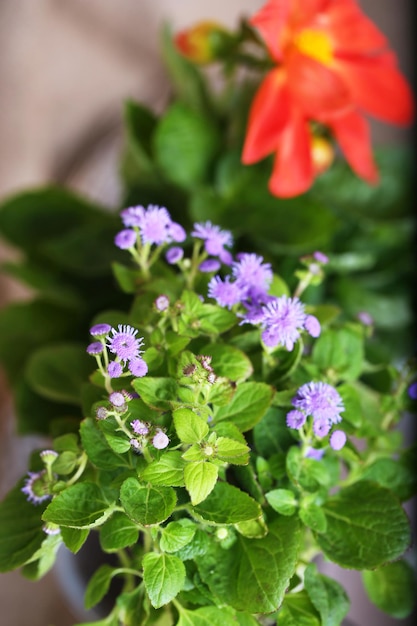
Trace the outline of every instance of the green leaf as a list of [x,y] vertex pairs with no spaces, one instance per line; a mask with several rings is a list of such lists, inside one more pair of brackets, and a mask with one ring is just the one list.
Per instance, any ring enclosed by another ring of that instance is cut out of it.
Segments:
[[294,494],[292,491],[285,489],[275,489],[265,494],[266,499],[272,508],[279,513],[283,515],[288,515],[290,516],[294,514],[297,508],[298,504]]
[[182,103],[176,102],[166,109],[157,126],[153,138],[153,142],[155,153],[155,159],[166,177],[169,181],[187,189],[192,189],[207,179],[214,158],[219,149],[220,140],[218,128],[199,111],[193,110]]
[[143,559],[143,578],[147,592],[153,607],[158,608],[168,603],[177,595],[184,585],[186,572],[184,565],[180,559],[174,555],[165,554],[147,553]]
[[84,544],[89,534],[89,529],[83,529],[67,527],[63,526],[60,530],[62,538],[66,547],[75,554],[79,551]]
[[177,400],[177,383],[171,378],[167,378],[161,377],[159,378],[147,376],[142,378],[136,379],[132,382],[132,385],[143,401],[152,408],[163,411],[171,409],[172,403]]
[[128,478],[123,482],[120,492],[120,500],[127,514],[133,521],[146,526],[158,524],[162,522],[172,514],[176,504],[176,492],[170,487],[142,485],[134,478]]
[[84,482],[75,484],[67,488],[56,496],[53,499],[46,509],[43,515],[44,520],[60,525],[76,528],[91,528],[100,525],[110,516],[113,511],[113,506],[106,501],[101,490],[95,483]]
[[272,387],[264,383],[254,382],[244,382],[239,385],[229,405],[217,409],[214,416],[216,422],[227,420],[232,422],[243,432],[251,429],[260,421],[267,410],[271,402],[274,393]]
[[107,593],[109,591],[111,580],[115,572],[114,568],[106,564],[99,567],[89,581],[85,593],[84,602],[86,610],[90,609],[100,602]]
[[416,604],[416,573],[408,562],[404,560],[399,560],[372,571],[366,571],[362,572],[362,579],[367,593],[370,599],[379,609],[392,616],[398,619],[402,619],[410,615]]
[[236,325],[237,319],[235,314],[227,309],[213,304],[203,303],[198,318],[200,330],[204,333],[210,335],[217,335],[225,332]]
[[152,161],[151,149],[152,137],[157,121],[157,119],[151,111],[142,105],[129,99],[125,104],[124,109],[124,123],[126,134],[127,152],[132,161],[132,170],[141,178],[155,175],[155,166]]
[[209,427],[206,421],[195,413],[194,411],[184,408],[174,410],[173,415],[174,423],[177,434],[182,443],[192,444],[200,442],[209,433]]
[[178,522],[171,522],[163,529],[160,544],[161,550],[169,553],[178,551],[192,541],[196,531],[197,527],[196,525],[185,525]]
[[168,451],[161,458],[152,462],[141,471],[140,472],[140,478],[144,481],[149,482],[154,485],[180,487],[184,486],[184,468],[186,463],[182,458],[182,453],[179,451]]
[[254,620],[251,616],[247,616],[247,621],[241,621],[237,615],[228,607],[218,608],[214,606],[206,606],[192,611],[184,609],[180,610],[180,618],[176,625],[177,626],[258,626],[258,622]]
[[352,326],[339,329],[326,329],[317,340],[314,345],[312,354],[314,363],[324,372],[330,369],[336,371],[339,376],[346,380],[353,380],[357,378],[361,372],[363,367],[364,354],[363,345],[363,335],[361,329]]
[[32,556],[22,569],[22,574],[27,578],[34,581],[38,580],[41,578],[54,566],[57,552],[62,543],[62,539],[59,535],[47,535],[38,551]]
[[247,494],[236,487],[227,483],[218,482],[211,494],[207,497],[203,503],[198,504],[194,509],[196,513],[206,520],[218,524],[234,524],[245,521],[256,519],[262,516],[261,506],[252,498]]
[[[286,415],[288,410],[279,409],[274,407],[270,407],[261,420],[254,428],[254,440],[256,449],[259,455],[268,458],[277,453],[284,453],[294,444],[294,440],[289,428],[286,426]],[[290,400],[295,396],[292,391]],[[291,401],[286,406],[291,407]],[[276,394],[273,399],[275,403]]]
[[53,463],[53,469],[54,473],[62,475],[67,475],[71,473],[75,468],[77,463],[78,455],[71,451],[64,451],[57,457]]
[[293,517],[280,517],[269,525],[269,532],[266,537],[259,539],[248,539],[239,535],[235,543],[228,549],[223,549],[220,545],[213,542],[209,552],[197,560],[198,569],[202,578],[208,585],[213,594],[217,595],[221,601],[239,611],[246,611],[250,613],[269,613],[277,610],[281,604],[296,566],[301,537],[299,522]]
[[306,590],[313,604],[320,614],[322,622],[322,626],[339,626],[344,618],[348,614],[350,604],[349,599],[345,591],[338,582],[318,573],[316,564],[310,563],[305,570],[304,582]]
[[36,392],[49,399],[60,402],[66,402],[77,405],[81,404],[81,389],[82,385],[94,369],[95,365],[92,358],[87,355],[83,344],[61,344],[40,348],[30,355],[26,368],[26,377],[29,383]]
[[314,531],[321,533],[325,533],[327,526],[327,520],[323,509],[319,506],[313,503],[304,504],[304,502],[299,511],[300,518],[305,525],[310,528]]
[[322,505],[327,519],[326,534],[317,534],[317,541],[328,558],[344,567],[356,569],[372,569],[400,557],[410,545],[410,526],[407,516],[394,495],[386,489],[370,481],[361,481],[343,489],[336,495],[331,497]]
[[304,590],[297,593],[288,593],[285,597],[284,601],[278,615],[278,620],[279,626],[322,626],[319,616],[310,599]]
[[414,465],[410,466],[401,457],[397,460],[386,458],[382,458],[378,459],[368,466],[364,468],[362,473],[361,478],[377,482],[382,486],[390,490],[402,501],[406,501],[416,493],[417,487],[417,478]]
[[121,456],[115,453],[110,447],[103,434],[97,426],[96,422],[90,418],[86,418],[81,424],[80,429],[80,434],[83,447],[88,456],[90,461],[100,470],[110,470],[128,466],[128,461]]
[[201,354],[207,355],[212,357],[211,365],[214,371],[217,376],[224,377],[235,382],[242,382],[248,378],[253,372],[253,367],[251,362],[244,352],[232,346],[224,344],[209,344],[201,348]]
[[216,458],[225,462],[235,464],[244,465],[249,462],[249,454],[250,450],[246,443],[244,443],[225,437],[219,437],[216,441],[215,445],[216,451]]
[[219,467],[208,461],[192,461],[185,466],[184,473],[185,486],[190,496],[192,505],[196,505],[203,501],[210,493],[213,489],[217,480]]
[[40,547],[45,537],[42,527],[41,515],[42,510],[27,501],[26,497],[21,490],[22,486],[21,482],[12,490],[0,504],[0,572],[6,572],[20,567],[33,556]]
[[120,512],[116,512],[100,527],[100,544],[103,550],[107,552],[115,552],[119,550],[130,546],[137,543],[139,534],[138,526],[133,522],[127,516]]

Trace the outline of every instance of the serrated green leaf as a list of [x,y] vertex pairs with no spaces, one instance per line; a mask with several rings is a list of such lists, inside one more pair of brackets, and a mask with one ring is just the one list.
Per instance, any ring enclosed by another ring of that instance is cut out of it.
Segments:
[[107,552],[114,552],[137,543],[139,534],[138,526],[133,522],[127,516],[120,512],[116,512],[101,526],[99,538],[102,549]]
[[153,607],[158,608],[168,603],[177,595],[184,585],[186,571],[183,563],[176,555],[148,553],[143,557],[143,578],[147,592]]
[[114,505],[110,505],[105,499],[101,489],[94,483],[84,482],[72,485],[54,497],[52,501],[48,506],[42,516],[44,520],[60,525],[75,528],[89,528],[97,526],[103,523],[112,514]]
[[225,437],[219,437],[216,441],[215,448],[216,446],[216,458],[228,463],[246,465],[249,461],[249,454],[250,450],[246,443],[242,443],[233,439]]
[[81,441],[84,449],[87,454],[90,461],[100,470],[110,470],[128,466],[128,461],[120,455],[115,453],[110,447],[106,440],[104,435],[100,430],[95,422],[91,418],[87,418],[81,423],[80,430]]
[[127,478],[122,485],[120,492],[120,500],[128,516],[134,521],[145,526],[159,524],[168,518],[174,510],[176,503],[176,494],[173,488],[169,487],[144,485],[140,484],[136,478]]
[[188,525],[184,525],[179,522],[170,522],[163,530],[160,541],[161,550],[169,553],[176,552],[191,542],[196,532],[197,526]]
[[363,338],[362,331],[353,326],[339,329],[326,329],[316,341],[312,352],[313,362],[324,372],[331,369],[337,372],[339,376],[345,380],[355,380],[363,369],[364,355]]
[[184,476],[185,486],[190,496],[192,505],[196,505],[203,501],[208,496],[215,486],[217,480],[219,468],[209,461],[191,461],[184,467]]
[[272,508],[279,513],[286,515],[293,515],[297,508],[297,501],[293,492],[289,490],[285,489],[275,489],[265,494],[266,499]]
[[244,622],[239,620],[234,612],[228,607],[219,608],[212,606],[206,606],[192,611],[183,609],[180,613],[180,618],[176,626],[236,626],[237,624],[240,626],[257,626],[259,623],[249,616],[249,621]]
[[142,378],[136,379],[132,382],[132,385],[143,401],[146,404],[152,408],[165,411],[171,409],[172,405],[177,399],[177,383],[171,378],[159,377],[161,378],[147,376]]
[[290,593],[286,595],[282,606],[278,613],[278,622],[280,626],[322,626],[319,615],[308,596],[306,592],[303,590],[297,593]]
[[262,513],[260,505],[246,493],[228,483],[218,482],[209,496],[204,501],[195,506],[195,512],[206,520],[218,524],[233,524],[259,518],[261,517]]
[[211,365],[216,375],[222,377],[229,379],[235,382],[242,382],[248,378],[253,372],[253,366],[250,360],[246,354],[240,350],[228,344],[209,344],[201,348],[201,354],[207,355],[212,357]]
[[185,408],[180,408],[173,412],[174,425],[179,439],[184,443],[191,444],[200,442],[209,433],[209,427],[206,421],[192,410]]
[[223,407],[219,407],[215,412],[214,418],[216,422],[227,420],[233,423],[243,432],[252,428],[260,421],[267,410],[272,400],[273,394],[273,389],[264,383],[252,382],[245,382],[237,386],[236,392],[228,405]]
[[380,610],[398,619],[402,619],[409,616],[416,604],[416,574],[411,565],[406,560],[399,560],[372,571],[366,571],[362,572],[362,579],[369,598]]
[[344,589],[338,582],[319,573],[315,564],[311,563],[306,567],[304,580],[305,588],[314,606],[320,614],[322,622],[322,626],[339,626],[344,618],[348,614],[350,604],[349,599]]
[[144,481],[149,482],[154,485],[178,487],[184,486],[184,469],[186,462],[182,459],[182,455],[180,451],[168,451],[159,459],[154,461],[140,471],[140,478]]
[[327,519],[326,533],[317,535],[317,541],[329,559],[345,567],[357,569],[372,569],[400,557],[410,545],[411,538],[410,525],[407,516],[396,498],[391,492],[375,483],[368,481],[361,481],[343,489],[336,495],[329,498],[322,506]]
[[319,506],[313,503],[308,503],[310,504],[305,504],[300,508],[299,513],[300,518],[305,525],[310,528],[314,531],[320,533],[325,533],[327,526],[327,520],[323,509]]
[[62,538],[66,547],[75,554],[79,551],[84,544],[89,534],[89,529],[82,529],[67,527],[63,526],[60,530]]

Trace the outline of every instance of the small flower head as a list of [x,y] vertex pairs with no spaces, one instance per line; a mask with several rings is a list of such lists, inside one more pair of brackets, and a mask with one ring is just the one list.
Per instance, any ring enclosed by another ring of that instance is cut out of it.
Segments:
[[265,345],[272,348],[281,345],[290,351],[294,348],[294,343],[300,338],[300,333],[304,328],[305,321],[307,316],[304,311],[304,305],[296,298],[290,298],[284,295],[266,304],[262,309],[263,314],[261,323],[264,329],[262,335],[262,339]]
[[313,431],[316,436],[320,438],[322,438],[326,436],[329,433],[331,426],[327,418],[318,418],[314,420],[313,425]]
[[317,449],[310,447],[305,451],[305,457],[308,458],[319,461],[323,457],[325,450],[324,448],[320,449]]
[[45,479],[47,478],[46,469],[38,472],[29,472],[24,485],[21,491],[27,496],[27,500],[33,504],[37,505],[51,498],[48,485]]
[[120,408],[125,406],[126,402],[125,395],[121,392],[112,392],[109,396],[109,400],[112,405],[117,408]]
[[177,263],[183,258],[184,254],[184,252],[182,248],[178,246],[174,246],[168,250],[167,251],[165,256],[166,260],[169,264],[173,265]]
[[243,294],[242,290],[236,282],[231,282],[230,276],[226,276],[225,280],[222,280],[220,276],[214,276],[210,281],[208,285],[208,296],[216,300],[219,305],[231,309],[233,306],[241,301]]
[[194,229],[191,234],[194,237],[204,240],[205,249],[207,253],[213,256],[220,256],[224,250],[224,246],[231,246],[233,243],[233,239],[231,233],[225,230],[221,230],[219,226],[215,225],[212,225],[210,221],[194,224]]
[[166,448],[169,444],[170,440],[168,437],[162,430],[158,429],[152,440],[152,444],[156,449],[161,450]]
[[414,382],[408,387],[407,391],[410,398],[414,400],[417,400],[417,381],[415,382]]
[[161,294],[163,295],[158,296],[154,302],[154,305],[157,311],[162,312],[168,309],[170,304],[169,298],[165,295]]
[[114,242],[117,247],[121,249],[129,249],[134,247],[136,243],[137,239],[137,234],[134,230],[130,229],[124,229],[118,233],[115,237]]
[[186,232],[184,228],[179,224],[175,222],[171,221],[171,223],[168,229],[170,237],[171,237],[172,241],[178,242],[180,243],[185,241],[186,237]]
[[244,253],[239,256],[239,260],[232,265],[232,272],[237,282],[241,284],[245,289],[254,288],[265,291],[268,289],[272,281],[273,275],[270,263],[263,263],[263,257],[255,254]]
[[138,377],[142,377],[146,375],[148,371],[148,366],[146,362],[142,358],[138,357],[133,359],[128,363],[128,367],[133,376]]
[[147,423],[140,421],[142,420],[135,419],[129,424],[132,428],[134,433],[140,435],[147,435],[149,432],[149,426]]
[[357,313],[357,319],[365,326],[373,326],[374,324],[374,320],[372,316],[366,311],[361,311]]
[[90,328],[90,334],[95,337],[106,337],[111,330],[112,328],[109,324],[103,323],[99,323],[101,324],[97,324]]
[[46,534],[51,536],[60,534],[60,528],[58,525],[51,522],[46,522],[42,527],[42,529]]
[[315,260],[323,265],[327,264],[329,262],[329,258],[323,252],[319,251],[316,251],[313,253],[313,257]]
[[311,315],[307,315],[305,319],[304,326],[306,331],[314,338],[320,337],[319,336],[321,332],[321,328],[320,324],[318,320],[315,316]]
[[103,351],[103,344],[100,342],[94,342],[90,344],[89,344],[86,350],[89,355],[95,356],[101,354]]
[[108,414],[108,410],[103,406],[98,406],[95,411],[96,419],[101,420],[103,420],[107,418]]
[[145,208],[142,206],[136,206],[134,207],[129,207],[125,209],[121,212],[121,216],[123,223],[126,227],[140,227],[145,214]]
[[120,360],[125,363],[130,360],[138,357],[142,352],[140,349],[143,343],[143,338],[136,338],[138,331],[128,325],[119,325],[117,330],[113,328],[111,329],[112,335],[108,341],[108,345],[110,352],[117,355]]
[[329,442],[332,449],[336,451],[337,451],[343,448],[346,442],[347,438],[345,432],[341,430],[334,430],[331,435]]
[[306,416],[311,415],[314,420],[324,420],[330,425],[341,421],[340,413],[344,411],[344,405],[341,397],[334,387],[329,384],[322,382],[311,382],[303,385],[299,388],[295,397],[292,402],[293,406],[297,409],[305,413]]
[[199,270],[204,273],[216,272],[220,269],[221,265],[221,263],[216,259],[207,259],[202,262],[201,262],[199,266]]
[[40,452],[40,456],[45,465],[51,465],[55,460],[58,456],[58,453],[53,450],[47,449]]
[[302,427],[306,421],[306,415],[300,411],[296,410],[291,410],[286,417],[286,423],[289,428],[298,429]]
[[112,378],[118,378],[122,375],[123,371],[123,367],[122,366],[119,362],[115,361],[111,361],[108,366],[107,371],[108,375]]

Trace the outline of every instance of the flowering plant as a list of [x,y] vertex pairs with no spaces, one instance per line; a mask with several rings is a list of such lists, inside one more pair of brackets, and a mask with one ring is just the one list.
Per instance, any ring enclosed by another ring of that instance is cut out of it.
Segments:
[[[268,71],[252,104],[242,158],[249,162],[278,151],[270,186],[272,194],[297,194],[312,183],[314,132],[332,129],[358,174],[374,172],[358,107],[363,107],[398,121],[409,119],[409,96],[380,35],[350,1],[268,2],[252,21],[256,31],[245,21],[236,35],[214,25],[164,40],[167,61],[180,96],[159,119],[133,102],[127,106],[127,146],[122,165],[126,193],[120,217],[99,210],[69,192],[55,188],[24,194],[6,201],[0,214],[1,231],[27,255],[25,260],[7,268],[39,290],[40,296],[22,305],[10,304],[0,319],[2,334],[1,355],[12,383],[20,429],[49,433],[50,445],[32,455],[29,472],[0,504],[0,571],[22,567],[26,576],[37,579],[53,565],[60,544],[77,554],[91,535],[98,536],[102,552],[118,558],[99,567],[88,583],[84,602],[89,609],[106,597],[113,580],[122,580],[113,608],[96,626],[308,624],[338,626],[349,612],[349,600],[343,586],[320,571],[322,560],[361,571],[368,595],[379,608],[400,619],[413,609],[415,577],[407,556],[412,530],[403,505],[416,493],[415,445],[404,446],[397,424],[416,401],[415,371],[402,346],[390,351],[390,328],[378,316],[382,296],[369,285],[376,315],[374,320],[345,275],[356,270],[374,270],[360,279],[386,277],[386,255],[403,263],[397,300],[406,311],[407,255],[403,248],[410,231],[402,184],[386,182],[384,169],[375,220],[346,225],[342,215],[348,201],[359,214],[372,201],[343,166],[332,168],[296,204],[266,192],[269,162],[248,169],[236,162],[236,145],[241,145],[240,123],[249,107],[230,102],[231,85],[225,85],[227,97],[208,95],[202,75],[185,56],[201,62],[220,57],[228,80],[242,63]],[[364,93],[358,85],[372,63],[391,76],[389,84],[400,93],[399,108]],[[314,227],[308,241],[285,225],[284,207],[296,218],[313,211],[326,251],[317,250]],[[379,211],[404,225],[398,236],[370,244],[366,263],[359,247],[366,232],[388,233]],[[326,87],[324,99],[314,100],[307,81],[317,70]],[[248,215],[255,198],[266,201],[270,222],[258,229],[267,212]],[[248,42],[258,46],[261,33],[272,57],[246,52]],[[220,149],[221,127],[237,138],[226,154]],[[339,208],[340,224],[321,203],[325,200]],[[275,227],[273,208],[280,217],[284,236]],[[242,84],[237,100],[254,90]],[[348,235],[344,255],[335,245]],[[270,117],[277,98],[280,115]],[[350,56],[342,44],[356,45]]]

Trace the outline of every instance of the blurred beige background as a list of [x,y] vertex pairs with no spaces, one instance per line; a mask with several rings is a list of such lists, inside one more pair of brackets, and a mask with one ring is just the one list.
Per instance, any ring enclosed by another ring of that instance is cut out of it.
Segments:
[[[263,5],[263,0],[0,0],[0,199],[24,187],[40,185],[52,181],[62,182],[109,206],[115,205],[118,197],[117,161],[122,139],[121,116],[123,99],[135,98],[161,111],[168,94],[169,88],[158,54],[158,33],[163,22],[169,20],[176,30],[205,17],[218,20],[232,27],[241,15],[250,15]],[[35,585],[14,574],[0,575],[0,626],[68,626],[79,619],[69,608],[53,573]],[[400,59],[400,66],[409,77],[412,73],[411,42],[411,0],[363,0],[359,3],[389,38]],[[12,410],[5,382],[0,374],[0,498],[25,469],[28,452],[38,441],[33,438],[17,439],[13,430]],[[373,611],[365,600],[356,603],[352,616],[362,626],[381,626],[392,623]],[[376,143],[408,141],[409,132],[374,123],[372,129]],[[6,277],[0,275],[0,307],[11,299],[27,297],[27,293]],[[14,253],[0,242],[0,261]],[[352,583],[352,595],[362,594]]]

